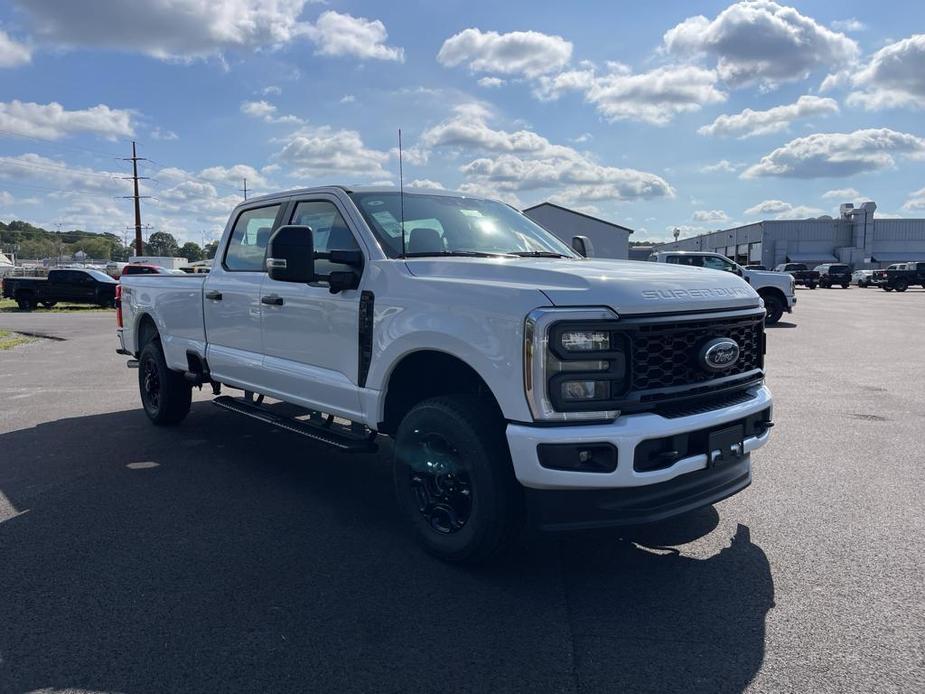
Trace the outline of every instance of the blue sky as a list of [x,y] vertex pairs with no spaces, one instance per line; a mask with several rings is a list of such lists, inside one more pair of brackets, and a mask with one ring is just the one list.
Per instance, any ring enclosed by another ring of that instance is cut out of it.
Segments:
[[0,219],[22,218],[44,226],[120,232],[133,221],[125,161],[132,138],[138,141],[145,181],[144,222],[186,240],[215,239],[239,194],[243,176],[254,193],[325,183],[398,183],[397,128],[404,130],[405,181],[501,198],[523,207],[548,199],[637,228],[636,240],[668,238],[676,225],[685,235],[763,218],[832,215],[840,202],[875,199],[880,215],[925,217],[925,33],[925,4],[912,2],[688,3],[377,2],[280,0],[8,0],[0,6]]

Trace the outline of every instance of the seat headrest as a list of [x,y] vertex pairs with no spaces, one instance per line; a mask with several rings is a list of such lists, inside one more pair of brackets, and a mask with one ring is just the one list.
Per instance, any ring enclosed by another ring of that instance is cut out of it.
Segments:
[[406,250],[409,253],[436,252],[440,252],[445,250],[445,244],[440,232],[434,229],[421,227],[412,229],[408,234]]
[[266,248],[270,235],[271,231],[271,227],[262,227],[257,230],[256,235],[256,245]]

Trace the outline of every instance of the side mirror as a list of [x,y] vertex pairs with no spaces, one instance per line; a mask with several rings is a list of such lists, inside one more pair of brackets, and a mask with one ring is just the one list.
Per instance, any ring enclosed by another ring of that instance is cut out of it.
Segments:
[[587,236],[577,235],[572,238],[571,245],[572,249],[584,257],[591,257],[593,254],[593,247],[590,240]]
[[270,278],[278,281],[298,283],[308,283],[316,281],[314,266],[314,256],[313,233],[309,226],[287,225],[279,228],[273,233],[268,242],[266,260],[266,268]]

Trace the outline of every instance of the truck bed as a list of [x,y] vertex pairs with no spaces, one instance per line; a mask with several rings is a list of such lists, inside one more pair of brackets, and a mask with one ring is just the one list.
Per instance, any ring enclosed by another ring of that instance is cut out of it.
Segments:
[[122,278],[123,341],[127,349],[136,350],[140,348],[136,331],[136,317],[141,311],[156,318],[167,363],[170,368],[186,370],[187,366],[187,350],[205,357],[206,340],[203,317],[203,284],[208,275],[204,274],[184,275],[130,275]]

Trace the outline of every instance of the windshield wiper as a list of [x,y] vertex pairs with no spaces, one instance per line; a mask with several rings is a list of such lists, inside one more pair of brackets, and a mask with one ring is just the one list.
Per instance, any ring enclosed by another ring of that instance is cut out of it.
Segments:
[[561,258],[572,258],[570,256],[556,252],[534,250],[532,251],[516,251],[510,254],[523,257]]
[[444,257],[448,256],[467,257],[504,257],[511,254],[494,253],[474,251],[455,250],[457,251],[435,251],[413,252],[404,254],[404,258],[427,257]]

